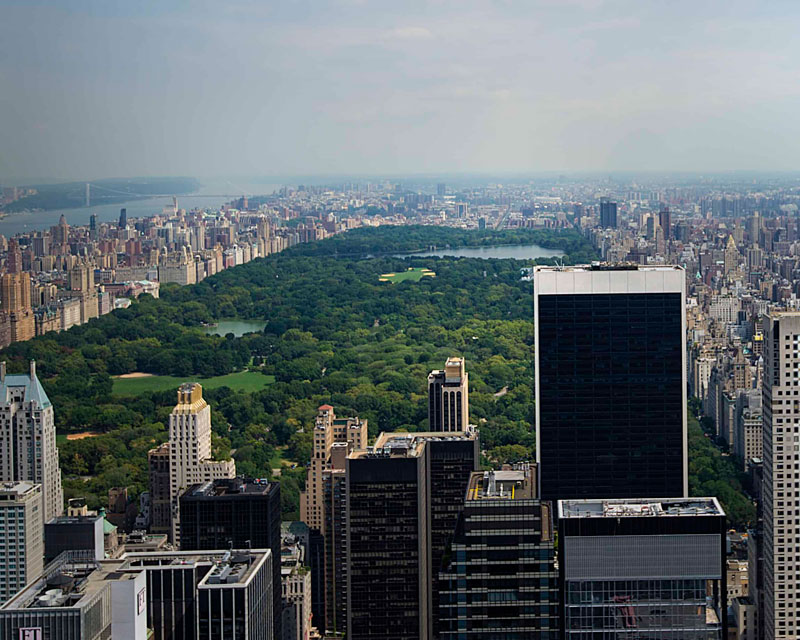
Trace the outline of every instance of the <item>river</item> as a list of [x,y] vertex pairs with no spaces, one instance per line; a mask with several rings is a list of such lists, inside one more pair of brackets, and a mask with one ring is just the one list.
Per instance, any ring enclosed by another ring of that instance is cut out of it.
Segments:
[[[164,206],[171,203],[171,198],[150,198],[112,204],[45,211],[10,213],[0,220],[0,234],[8,237],[37,230],[45,230],[57,224],[62,213],[71,226],[88,225],[91,214],[97,214],[99,223],[108,222],[116,223],[119,218],[120,208],[126,208],[128,218],[147,217],[161,213]],[[187,210],[198,208],[215,211],[234,198],[230,197],[214,198],[203,194],[234,194],[244,189],[244,195],[267,195],[281,189],[282,185],[270,184],[255,184],[235,185],[223,180],[205,180],[200,189],[194,193],[178,197],[178,206]]]
[[544,258],[559,257],[564,255],[563,251],[552,249],[547,249],[534,244],[527,244],[523,245],[506,245],[475,247],[468,247],[453,249],[445,249],[421,252],[397,254],[397,257],[424,257],[431,256],[442,257],[446,256],[491,259],[506,259],[529,260],[537,258]]

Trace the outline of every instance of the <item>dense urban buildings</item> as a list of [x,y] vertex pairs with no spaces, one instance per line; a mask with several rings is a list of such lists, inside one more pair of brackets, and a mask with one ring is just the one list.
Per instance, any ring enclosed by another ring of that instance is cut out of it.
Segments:
[[560,597],[562,626],[566,640],[610,640],[635,637],[665,640],[725,640],[727,636],[727,596],[725,587],[726,517],[715,498],[676,498],[659,500],[646,499],[568,500],[558,502]]
[[270,550],[247,549],[192,552],[173,551],[166,552],[129,553],[118,559],[97,561],[90,551],[65,552],[36,576],[13,598],[0,607],[0,638],[28,638],[26,631],[40,634],[31,636],[35,640],[102,640],[122,638],[136,640],[266,640],[272,639],[272,556]]
[[504,638],[508,640],[535,638],[554,640],[558,637],[558,585],[555,558],[555,538],[551,505],[536,499],[535,476],[529,464],[522,464],[513,469],[473,473],[468,484],[465,503],[447,554],[449,562],[439,575],[439,639],[447,640]]
[[31,361],[29,374],[7,374],[5,362],[0,362],[0,482],[25,481],[40,484],[43,497],[43,523],[63,513],[63,497],[53,407],[36,374],[35,362]]
[[535,267],[534,280],[537,458],[539,465],[541,497],[546,500],[582,498],[663,497],[688,494],[685,328],[685,271],[678,267],[615,266],[564,267]]
[[444,370],[433,370],[428,377],[428,410],[429,430],[436,432],[444,431],[449,432],[464,432],[468,430],[469,420],[469,406],[468,393],[469,387],[468,374],[465,369],[465,359],[460,357],[451,357],[446,361]]

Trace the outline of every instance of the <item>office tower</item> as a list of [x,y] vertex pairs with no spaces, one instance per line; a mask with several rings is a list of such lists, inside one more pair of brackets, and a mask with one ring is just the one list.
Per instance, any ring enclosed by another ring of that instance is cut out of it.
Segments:
[[[281,521],[280,484],[263,481],[252,481],[238,477],[210,481],[189,487],[180,498],[180,533],[181,549],[187,551],[207,549],[251,548],[270,549],[274,558],[281,558]],[[281,564],[276,561],[273,565],[273,611],[281,612]],[[274,615],[274,638],[281,638],[281,615]]]
[[346,530],[347,518],[347,491],[346,458],[349,452],[348,443],[337,442],[332,444],[329,468],[323,471],[324,521],[324,576],[325,584],[324,605],[325,609],[324,626],[317,622],[317,626],[323,626],[327,634],[340,635],[346,630],[347,610],[347,585],[346,574],[347,540]]
[[668,206],[662,206],[659,212],[659,225],[663,231],[665,240],[668,241],[672,238],[671,223],[671,215],[670,210]]
[[339,442],[347,443],[351,450],[367,448],[368,422],[357,417],[349,418],[336,418],[333,406],[325,404],[319,407],[315,423],[312,455],[307,476],[306,489],[300,494],[300,506],[301,520],[310,528],[324,533],[323,488],[323,472],[330,467],[331,448],[334,443]]
[[423,442],[408,440],[386,448],[354,452],[347,458],[348,613],[347,640],[429,640],[432,636],[429,545],[427,451]]
[[59,516],[44,524],[44,553],[45,561],[49,563],[64,551],[91,550],[96,560],[101,560],[105,558],[104,539],[104,519],[103,515],[65,515]]
[[98,561],[87,551],[66,552],[60,556],[13,598],[0,607],[0,637],[27,640],[106,640],[110,638],[132,640],[272,640],[272,555],[270,550],[247,550],[190,552],[154,552],[128,553],[117,559]]
[[800,417],[800,382],[797,377],[800,364],[800,312],[776,312],[764,318],[764,371],[762,384],[763,454],[763,476],[761,510],[763,518],[763,546],[764,562],[763,587],[763,611],[764,639],[769,640],[796,638],[800,632],[800,578],[793,570],[797,545],[800,544],[800,520],[793,516],[800,494],[797,484],[800,463],[797,458]]
[[98,219],[97,214],[92,214],[90,215],[90,219],[89,223],[90,233],[91,231],[93,236],[97,230],[97,223]]
[[428,408],[429,430],[434,432],[445,431],[467,432],[469,422],[468,375],[465,370],[465,359],[460,357],[451,357],[446,361],[444,370],[433,370],[428,377]]
[[150,530],[155,533],[166,533],[171,531],[170,470],[170,444],[166,442],[148,452],[149,491],[151,502],[151,525]]
[[551,505],[536,499],[535,476],[526,463],[512,470],[477,472],[470,478],[464,506],[449,554],[449,565],[442,570],[439,581],[439,640],[486,639],[503,638],[507,640],[535,638],[545,640],[558,638],[558,590]]
[[[431,607],[434,637],[438,634],[439,604],[439,573],[442,569],[452,541],[457,521],[464,507],[465,491],[472,474],[480,468],[480,449],[477,434],[473,432],[428,433],[413,434],[425,440],[429,462],[429,509],[431,584]],[[383,435],[383,442],[387,441],[390,436]]]
[[0,487],[0,603],[5,602],[21,589],[31,580],[41,574],[43,567],[44,545],[43,528],[43,498],[41,485],[28,482],[5,482]]
[[548,500],[585,498],[664,497],[688,494],[688,480],[686,415],[685,272],[680,267],[602,266],[557,268],[535,267],[534,280],[537,461],[539,465],[541,499]]
[[600,203],[600,226],[603,228],[608,228],[617,229],[617,202],[612,202],[607,198],[601,198]]
[[444,183],[437,183],[437,196],[442,197],[446,195],[446,184]]
[[726,574],[726,518],[716,498],[670,498],[661,500],[643,499],[604,499],[558,501],[560,596],[563,636],[566,640],[645,638],[664,640],[723,640],[727,638]]
[[170,474],[170,501],[172,509],[171,529],[173,542],[178,543],[180,532],[180,495],[190,486],[215,480],[235,477],[235,464],[234,460],[218,461],[213,460],[211,454],[211,412],[210,407],[203,398],[201,385],[196,383],[187,383],[180,386],[177,393],[178,401],[169,418]]
[[282,640],[308,640],[312,624],[311,609],[311,576],[304,564],[305,554],[304,546],[291,536],[286,536],[282,543],[281,554],[282,632]]
[[56,442],[53,407],[36,375],[35,361],[30,361],[30,374],[6,374],[6,362],[0,362],[0,481],[5,482],[25,481],[42,485],[43,505],[43,523],[63,513],[63,495],[59,462],[59,454]]
[[455,203],[455,217],[461,219],[466,218],[468,210],[468,203]]
[[432,608],[437,599],[439,569],[443,564],[456,522],[463,506],[470,475],[479,467],[478,442],[475,433],[428,433],[382,433],[369,450],[351,452],[346,461],[347,488],[347,561],[346,568],[348,615],[348,638],[433,638],[438,618]]
[[121,229],[127,229],[127,212],[126,208],[121,208],[120,211],[118,226]]

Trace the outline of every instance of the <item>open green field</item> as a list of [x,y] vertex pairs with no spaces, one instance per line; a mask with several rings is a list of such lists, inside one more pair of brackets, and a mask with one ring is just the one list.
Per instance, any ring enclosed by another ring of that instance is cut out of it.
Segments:
[[240,390],[251,392],[259,390],[275,381],[275,377],[251,371],[244,371],[205,379],[193,377],[182,378],[173,376],[151,376],[131,378],[113,378],[113,394],[123,396],[134,396],[151,391],[177,390],[180,384],[187,382],[199,382],[206,390],[226,386],[234,390]]
[[426,268],[409,268],[408,270],[395,273],[382,274],[379,279],[381,281],[395,283],[408,280],[418,282],[423,277],[435,277],[436,274],[432,271]]

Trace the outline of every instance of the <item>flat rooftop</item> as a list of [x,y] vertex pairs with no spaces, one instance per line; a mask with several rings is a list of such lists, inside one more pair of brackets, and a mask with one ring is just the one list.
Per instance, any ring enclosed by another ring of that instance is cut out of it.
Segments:
[[0,496],[5,500],[15,500],[37,489],[40,485],[25,481],[19,481],[17,482],[5,482],[0,485]]
[[471,475],[466,496],[467,501],[488,500],[524,500],[536,498],[532,469],[528,466],[520,469],[475,472]]
[[385,457],[415,457],[421,455],[426,442],[463,441],[471,441],[475,440],[475,434],[464,432],[382,432],[373,446],[368,449],[351,452],[348,457],[352,458]]
[[560,267],[543,265],[534,267],[535,271],[579,272],[618,271],[662,272],[683,271],[682,267],[675,265],[642,265],[637,263],[627,262],[614,263],[602,262],[598,262],[587,265],[577,265]]
[[564,500],[558,501],[558,510],[559,518],[608,518],[631,517],[681,517],[704,516],[724,516],[725,514],[716,498],[712,497],[700,498],[635,499],[583,500]]
[[266,560],[269,550],[176,551],[129,553],[118,559],[97,561],[88,554],[81,552],[65,552],[44,569],[44,573],[0,607],[3,610],[11,610],[48,607],[69,608],[80,608],[90,602],[92,596],[103,589],[109,581],[131,580],[140,572],[149,568],[166,566],[186,568],[205,567],[207,571],[198,586],[210,588],[232,585],[246,586],[256,569]]
[[246,479],[241,477],[234,479],[221,479],[210,481],[190,487],[186,494],[189,497],[214,497],[238,495],[255,495],[266,494],[270,492],[272,483],[270,481],[261,479]]

